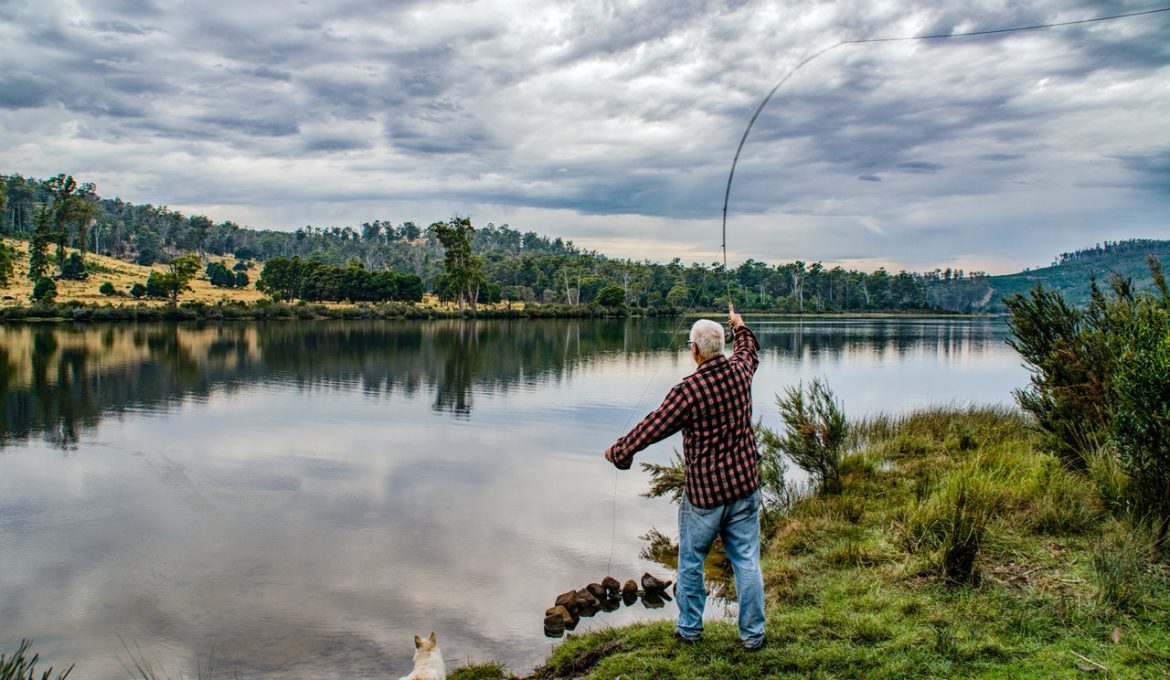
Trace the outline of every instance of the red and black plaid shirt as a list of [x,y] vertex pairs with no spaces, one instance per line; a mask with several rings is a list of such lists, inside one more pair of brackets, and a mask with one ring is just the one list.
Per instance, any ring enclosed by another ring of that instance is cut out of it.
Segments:
[[629,469],[637,452],[682,430],[685,465],[685,492],[690,503],[701,508],[714,508],[746,497],[758,488],[758,454],[752,424],[751,381],[758,365],[758,341],[747,327],[741,326],[734,331],[734,351],[730,359],[721,355],[705,362],[670,391],[660,407],[648,415],[627,435],[617,440],[612,449],[613,464],[620,469]]

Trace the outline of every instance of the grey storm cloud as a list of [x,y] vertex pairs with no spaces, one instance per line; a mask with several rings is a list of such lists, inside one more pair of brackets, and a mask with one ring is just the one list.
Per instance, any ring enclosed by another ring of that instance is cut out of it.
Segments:
[[[535,1],[280,3],[205,2],[181,7],[147,0],[15,0],[0,7],[0,144],[6,151],[3,171],[39,176],[71,171],[106,193],[271,228],[292,228],[311,221],[344,224],[393,213],[422,223],[460,212],[481,221],[532,220],[514,227],[562,235],[584,245],[599,237],[613,255],[660,251],[663,243],[706,244],[720,212],[730,160],[748,119],[765,94],[801,60],[842,40],[956,33],[1067,21],[1143,10],[1133,2],[929,3],[807,2],[755,0]],[[728,207],[741,257],[864,260],[913,266],[981,257],[986,269],[1045,261],[1054,253],[1108,238],[1156,235],[1166,227],[1170,102],[1159,95],[1170,77],[1169,13],[1035,31],[938,40],[844,45],[817,58],[792,76],[763,111],[743,148]]]

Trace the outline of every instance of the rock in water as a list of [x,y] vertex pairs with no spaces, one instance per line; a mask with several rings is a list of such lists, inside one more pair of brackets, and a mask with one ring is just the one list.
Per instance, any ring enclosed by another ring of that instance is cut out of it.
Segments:
[[546,619],[554,615],[562,617],[563,623],[566,627],[573,622],[573,615],[564,607],[559,605],[548,609],[545,613]]
[[544,622],[544,631],[546,636],[553,637],[560,637],[564,632],[566,623],[560,614],[553,614],[545,617]]
[[660,593],[656,593],[646,592],[642,599],[642,602],[645,607],[649,609],[657,609],[665,607],[665,601]]
[[586,589],[584,589],[576,592],[578,607],[578,609],[596,609],[601,602]]
[[623,598],[636,597],[638,592],[638,587],[636,583],[633,579],[628,579],[622,587],[621,591]]
[[644,573],[641,580],[643,589],[648,596],[650,593],[659,594],[666,590],[672,584],[671,580],[662,581],[648,573]]
[[575,613],[579,608],[577,601],[578,600],[576,591],[571,590],[558,596],[555,601],[555,606],[563,606],[572,613]]
[[586,586],[586,590],[600,603],[608,599],[606,588],[600,584],[596,583],[591,583]]
[[611,599],[615,599],[619,596],[621,589],[621,583],[611,576],[607,576],[602,580],[601,584],[605,590],[607,597]]

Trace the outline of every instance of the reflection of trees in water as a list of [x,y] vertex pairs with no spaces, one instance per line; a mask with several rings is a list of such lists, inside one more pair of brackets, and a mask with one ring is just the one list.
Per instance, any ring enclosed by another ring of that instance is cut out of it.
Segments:
[[[704,578],[709,594],[719,602],[725,605],[736,600],[735,586],[733,568],[726,554],[720,537],[717,535],[704,562]],[[673,572],[677,572],[678,564],[679,543],[655,528],[651,528],[648,533],[640,537],[646,543],[640,552],[640,558],[656,563]]]
[[434,409],[468,417],[476,391],[505,391],[521,384],[561,378],[592,355],[624,346],[653,350],[657,340],[632,322],[442,320],[431,322],[351,322],[203,324],[197,325],[159,324],[90,327],[56,326],[23,327],[7,335],[0,359],[0,392],[4,405],[0,442],[39,436],[64,449],[75,445],[84,429],[96,427],[102,416],[134,409],[163,410],[189,398],[205,398],[216,390],[229,392],[258,382],[285,384],[304,390],[360,389],[366,394],[412,396],[424,389],[434,394]]
[[[677,350],[682,344],[671,333],[681,326],[675,320],[482,320],[230,323],[189,325],[165,324],[78,326],[53,325],[8,327],[0,354],[0,392],[4,405],[0,442],[42,436],[56,447],[74,447],[83,431],[96,426],[102,417],[132,409],[165,410],[188,398],[205,398],[214,391],[229,392],[258,383],[287,384],[306,391],[359,389],[373,395],[402,394],[409,398],[424,390],[433,395],[433,409],[469,418],[476,394],[502,393],[548,381],[559,382],[603,357]],[[857,351],[906,353],[912,349],[943,354],[970,352],[999,339],[992,325],[975,320],[909,322],[888,320],[761,323],[756,328],[766,350],[799,358],[809,353],[839,356]]]
[[779,323],[760,325],[754,329],[764,351],[777,353],[782,356],[800,358],[808,355],[836,359],[861,354],[884,355],[890,352],[902,357],[911,352],[935,354],[947,359],[973,352],[980,352],[1003,344],[1004,336],[1001,324],[990,318],[956,319],[922,318],[854,319],[836,319],[786,320]]

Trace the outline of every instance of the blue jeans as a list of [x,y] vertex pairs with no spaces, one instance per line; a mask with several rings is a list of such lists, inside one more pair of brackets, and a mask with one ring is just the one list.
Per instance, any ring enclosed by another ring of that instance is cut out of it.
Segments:
[[684,494],[679,510],[679,528],[680,532],[678,581],[676,592],[679,608],[678,631],[684,638],[696,638],[703,630],[703,614],[706,598],[703,565],[715,537],[720,536],[734,572],[739,610],[738,622],[740,638],[750,648],[764,643],[765,637],[764,589],[759,564],[759,521],[760,499],[758,490],[748,497],[716,508],[706,509],[692,506]]

